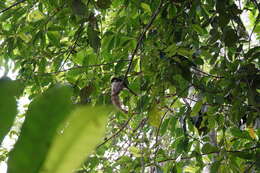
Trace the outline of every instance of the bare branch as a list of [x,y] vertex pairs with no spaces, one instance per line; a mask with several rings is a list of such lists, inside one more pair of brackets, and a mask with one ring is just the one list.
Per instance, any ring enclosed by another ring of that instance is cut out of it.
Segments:
[[137,52],[145,35],[146,33],[149,29],[154,21],[158,15],[161,9],[163,4],[163,0],[161,0],[159,5],[158,7],[153,14],[149,22],[144,29],[144,30],[139,37],[138,42],[137,40],[137,44],[132,54],[131,55],[130,60],[130,64],[129,62],[128,68],[126,72],[124,78],[124,82],[127,78],[127,76],[130,70],[133,60],[133,59]]
[[98,148],[102,146],[115,137],[121,133],[127,126],[133,117],[134,115],[133,113],[128,119],[118,131],[108,138],[103,142],[96,147]]
[[[241,150],[228,150],[224,152],[231,153],[237,153],[246,151],[250,151],[258,148],[260,147],[256,146],[254,147],[248,148]],[[174,161],[179,160],[179,157],[175,158],[170,158],[159,161],[157,162],[160,163],[161,163],[169,161]],[[200,156],[208,155],[212,154],[216,154],[222,152],[219,150],[217,151],[216,151],[205,153],[201,153]],[[197,156],[189,156],[187,157],[181,157],[180,160],[188,160],[193,158]],[[154,163],[150,163],[145,166],[148,167],[156,164]]]
[[222,76],[216,76],[205,72],[197,68],[193,67],[192,68],[192,69],[204,75],[211,77],[220,79],[221,78],[225,78]]
[[25,0],[20,0],[22,1],[17,2],[10,6],[1,11],[0,10],[0,14],[5,12],[6,11],[7,11],[12,8],[20,4],[21,3],[25,2]]
[[110,62],[108,63],[104,63],[91,65],[83,66],[79,66],[73,67],[66,69],[54,72],[40,74],[36,74],[36,75],[43,76],[48,75],[52,75],[60,73],[65,72],[76,69],[88,68],[97,67],[109,65],[116,64],[114,63],[127,62],[131,60],[118,60],[116,61]]

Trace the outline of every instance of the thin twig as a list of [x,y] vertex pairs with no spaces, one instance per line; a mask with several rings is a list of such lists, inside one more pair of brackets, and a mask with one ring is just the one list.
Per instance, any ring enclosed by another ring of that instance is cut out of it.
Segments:
[[154,21],[158,15],[161,9],[163,4],[163,0],[161,0],[159,5],[158,7],[153,14],[149,22],[145,27],[144,30],[139,37],[138,42],[137,40],[137,44],[132,54],[131,53],[130,62],[128,65],[128,68],[126,72],[124,77],[124,81],[126,81],[128,73],[129,73],[133,60],[133,59],[137,52],[145,35],[146,33],[149,29]]
[[121,133],[127,126],[133,117],[134,115],[135,114],[131,115],[128,119],[118,131],[104,141],[100,144],[96,147],[98,148],[102,146],[115,137]]
[[39,74],[38,74],[39,76],[52,75],[60,73],[65,72],[76,69],[88,68],[97,67],[109,65],[116,64],[114,63],[127,62],[131,60],[118,60],[116,61],[115,61],[107,63],[96,64],[83,66],[79,66],[73,67],[66,69],[54,72]]
[[254,2],[257,8],[258,8],[259,13],[260,15],[260,6],[257,2],[256,0],[252,0],[253,2],[253,4]]
[[80,37],[81,33],[83,30],[84,22],[82,22],[79,28],[76,39],[69,52],[67,56],[61,65],[59,69],[62,69],[63,67],[66,63],[69,58],[75,49],[77,45],[77,43]]
[[256,20],[252,30],[249,36],[249,50],[251,46],[251,39],[255,29],[256,29],[256,27],[260,20],[260,10]]
[[160,123],[156,133],[155,146],[156,148],[157,146],[157,148],[154,154],[154,157],[156,160],[157,154],[159,150],[158,144],[159,134],[163,121],[166,116],[168,112],[168,110],[167,110],[162,117],[160,121]]
[[249,48],[250,50],[251,43],[251,39],[254,31],[256,27],[259,22],[260,16],[260,6],[257,2],[256,0],[252,0],[253,4],[255,4],[257,9],[258,9],[258,13],[259,12],[256,20],[253,28],[250,34],[249,39]]
[[10,6],[1,11],[0,10],[0,14],[3,13],[8,10],[20,4],[21,3],[25,2],[25,0],[20,0],[22,1],[17,2]]
[[221,76],[216,76],[205,72],[197,68],[193,67],[192,69],[205,75],[211,77],[216,78],[220,78],[218,79],[223,78],[225,77]]
[[[259,148],[260,147],[256,146],[254,147],[248,148],[241,150],[228,150],[224,152],[231,153],[237,153],[246,151],[250,150],[249,151]],[[206,153],[201,153],[200,156],[202,156],[207,155],[220,153],[223,150],[217,150],[219,151],[215,151]],[[175,158],[170,158],[159,161],[157,162],[160,163],[161,163],[169,161],[175,161],[179,159],[179,158],[179,157]],[[182,160],[188,160],[193,158],[197,156],[187,156],[189,157],[184,157],[180,158],[181,161]],[[156,163],[150,163],[145,166],[148,167],[153,165]]]

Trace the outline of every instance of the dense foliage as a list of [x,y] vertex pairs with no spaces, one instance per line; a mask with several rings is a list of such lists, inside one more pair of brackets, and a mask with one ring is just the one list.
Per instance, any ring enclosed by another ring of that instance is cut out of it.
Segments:
[[[7,75],[10,70],[18,71],[17,80],[12,81],[5,76],[0,81],[1,98],[0,103],[0,138],[2,142],[9,130],[9,135],[17,134],[19,137],[12,151],[6,151],[2,148],[2,160],[8,160],[8,173],[24,172],[29,173],[49,172],[53,173],[78,172],[180,172],[255,172],[260,170],[260,60],[260,48],[259,44],[260,32],[260,4],[255,0],[93,0],[23,0],[15,2],[11,0],[0,0],[0,45],[0,62]],[[129,110],[128,115],[117,110],[111,113],[110,84],[111,77],[120,77],[126,80],[128,86],[139,95],[134,96],[127,89],[121,92],[120,97]],[[16,100],[27,95],[31,101],[26,113],[21,115],[17,113]],[[10,129],[16,116],[18,124],[25,120],[20,130]],[[248,19],[249,24],[245,27],[242,14]]]

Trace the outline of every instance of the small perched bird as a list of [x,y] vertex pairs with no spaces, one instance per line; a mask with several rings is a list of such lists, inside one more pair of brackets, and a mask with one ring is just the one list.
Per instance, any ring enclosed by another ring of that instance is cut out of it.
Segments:
[[114,77],[113,79],[112,77],[111,84],[111,100],[114,105],[119,109],[125,113],[128,113],[128,111],[126,107],[126,106],[123,105],[119,97],[120,92],[124,89],[128,89],[131,93],[137,96],[138,95],[134,93],[125,83],[121,78],[118,78]]

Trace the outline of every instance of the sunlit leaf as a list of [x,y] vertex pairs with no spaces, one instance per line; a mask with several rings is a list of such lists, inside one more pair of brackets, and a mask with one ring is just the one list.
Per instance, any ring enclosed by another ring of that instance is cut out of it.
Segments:
[[149,119],[148,119],[150,124],[155,127],[159,127],[161,120],[162,114],[161,112],[155,104],[154,108],[153,106],[151,110],[149,113]]
[[10,153],[8,161],[8,173],[15,173],[19,172],[34,173],[38,171],[39,167],[41,167],[46,157],[49,148],[52,142],[53,137],[56,135],[58,127],[64,120],[70,112],[71,108],[71,90],[67,87],[55,87],[47,91],[42,95],[34,99],[30,105],[26,114],[26,118],[21,130],[20,136],[13,149]]
[[141,5],[141,6],[144,10],[146,12],[150,14],[152,13],[150,6],[147,4],[142,2]]
[[101,140],[105,133],[106,122],[107,120],[107,116],[110,112],[111,109],[106,107],[80,107],[73,111],[65,123],[59,128],[60,132],[54,139],[49,152],[46,160],[42,168],[43,171],[47,173],[70,173],[77,168],[78,168],[88,155],[92,153],[97,144],[101,142]]
[[131,146],[130,148],[129,146],[129,151],[136,157],[141,157],[141,155],[142,157],[141,152],[137,147]]
[[29,22],[34,22],[45,18],[44,14],[42,13],[38,10],[33,10],[35,11],[31,11],[28,16],[27,19]]

